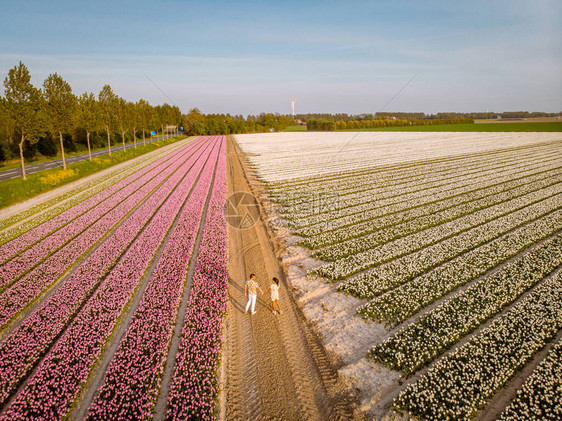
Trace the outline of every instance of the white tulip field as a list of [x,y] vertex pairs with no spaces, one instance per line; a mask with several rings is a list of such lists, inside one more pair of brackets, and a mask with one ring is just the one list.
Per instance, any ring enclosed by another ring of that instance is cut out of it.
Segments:
[[421,419],[473,419],[491,413],[490,402],[502,396],[502,406],[495,415],[504,420],[561,419],[562,411],[562,133],[339,132],[249,134],[235,137],[260,183],[265,187],[263,198],[275,223],[273,230],[288,232],[315,262],[307,271],[309,282],[320,280],[346,298],[355,297],[354,317],[367,329],[377,323],[387,334],[373,339],[362,355],[370,362],[374,376],[379,367],[397,372],[402,380],[391,393],[392,411]]

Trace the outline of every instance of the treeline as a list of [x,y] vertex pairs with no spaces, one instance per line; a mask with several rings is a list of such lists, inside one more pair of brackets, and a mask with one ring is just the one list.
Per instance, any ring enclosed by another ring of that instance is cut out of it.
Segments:
[[79,149],[87,149],[91,156],[91,147],[107,147],[111,156],[112,139],[120,138],[125,149],[125,141],[133,140],[136,148],[137,137],[145,141],[147,132],[156,131],[165,132],[168,127],[181,125],[183,117],[178,107],[166,104],[153,107],[143,98],[137,102],[129,102],[115,94],[109,85],[105,85],[96,97],[94,93],[86,92],[78,96],[74,94],[70,85],[57,72],[47,76],[40,89],[31,84],[31,76],[26,66],[21,62],[11,69],[4,81],[4,96],[0,98],[0,162],[19,155],[23,178],[26,178],[24,160],[31,160],[38,154],[46,156],[55,156],[60,152],[62,156],[63,168],[66,169],[65,151],[75,152]]
[[283,131],[287,126],[295,124],[291,116],[269,113],[263,113],[257,116],[250,115],[246,119],[242,115],[218,114],[202,114],[197,108],[193,108],[188,114],[184,116],[184,128],[187,134],[192,135],[224,135],[240,133],[250,133],[272,131]]
[[361,114],[355,114],[338,113],[334,114],[322,113],[298,114],[294,118],[308,123],[310,120],[342,122],[359,121],[386,120],[406,120],[410,121],[429,120],[473,119],[490,119],[498,117],[505,118],[524,118],[547,117],[554,117],[559,115],[559,113],[531,112],[522,111],[517,111],[513,112],[504,112],[500,113],[490,112],[472,112],[468,113],[446,112],[442,112],[434,114],[426,114],[422,112],[380,112],[372,114],[367,113]]
[[346,121],[318,120],[309,120],[307,123],[307,130],[312,131],[325,131],[348,130],[365,129],[389,127],[417,126],[432,125],[459,124],[467,124],[474,123],[474,119],[462,118],[454,118],[450,119],[416,120],[397,119],[379,120],[352,120]]
[[509,112],[503,112],[499,113],[489,112],[456,113],[440,113],[436,114],[436,118],[454,118],[463,117],[475,119],[490,119],[498,117],[508,119],[518,118],[516,119],[525,118],[552,117],[560,116],[560,113],[533,112],[523,111],[511,111]]

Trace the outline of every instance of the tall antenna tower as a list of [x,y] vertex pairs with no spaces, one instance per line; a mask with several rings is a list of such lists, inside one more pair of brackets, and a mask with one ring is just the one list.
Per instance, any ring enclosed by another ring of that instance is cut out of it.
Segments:
[[292,116],[295,117],[295,101],[293,100],[292,99],[291,104]]

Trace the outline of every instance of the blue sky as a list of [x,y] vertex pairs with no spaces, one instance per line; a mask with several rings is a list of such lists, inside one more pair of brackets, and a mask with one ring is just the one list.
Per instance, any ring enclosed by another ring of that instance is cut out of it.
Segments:
[[537,110],[554,112],[562,110],[562,2],[557,0],[511,1],[222,1],[81,1],[0,1],[0,9],[4,18],[0,30],[0,76],[4,79],[8,70],[22,60],[30,69],[34,83],[39,86],[49,73],[57,72],[70,82],[75,92],[98,91],[108,82],[119,95],[129,100],[144,98],[155,104],[169,101],[148,77],[184,111],[196,106],[205,112],[252,114],[264,111],[290,113],[290,100],[296,100],[296,112],[342,112],[355,113],[379,111],[411,78],[416,77],[386,106],[385,111],[476,111]]

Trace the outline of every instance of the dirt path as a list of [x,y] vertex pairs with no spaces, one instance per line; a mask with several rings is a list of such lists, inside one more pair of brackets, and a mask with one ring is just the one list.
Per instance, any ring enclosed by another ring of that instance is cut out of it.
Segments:
[[[360,418],[355,413],[356,404],[339,380],[336,369],[331,363],[320,341],[304,318],[287,283],[264,222],[260,219],[247,229],[239,229],[229,226],[229,289],[230,309],[226,326],[226,343],[223,361],[226,379],[222,418],[231,419],[248,419],[319,420]],[[270,297],[258,298],[255,315],[245,315],[244,283],[250,273],[255,273],[261,290],[267,290],[271,277],[276,276],[281,280],[280,300],[283,315],[272,315]],[[253,192],[251,185],[245,175],[243,159],[235,142],[229,137],[227,146],[229,195],[235,192]]]

